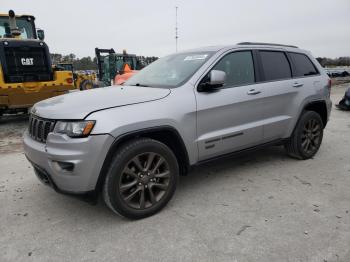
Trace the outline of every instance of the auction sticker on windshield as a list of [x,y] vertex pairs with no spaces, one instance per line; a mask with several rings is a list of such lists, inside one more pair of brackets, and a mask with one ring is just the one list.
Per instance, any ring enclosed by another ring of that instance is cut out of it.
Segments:
[[201,60],[207,59],[205,58],[209,55],[207,54],[201,54],[200,55],[196,55],[186,56],[184,59],[184,61]]

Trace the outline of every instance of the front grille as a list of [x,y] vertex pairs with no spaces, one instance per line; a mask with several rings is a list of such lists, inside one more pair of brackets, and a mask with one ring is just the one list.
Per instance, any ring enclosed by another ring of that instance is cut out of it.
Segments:
[[8,46],[4,48],[4,52],[6,69],[5,80],[8,83],[33,82],[38,81],[49,81],[53,80],[52,71],[51,66],[49,62],[47,50],[43,47],[31,46]]
[[31,137],[35,140],[40,142],[45,143],[47,138],[48,134],[53,131],[55,123],[55,121],[53,120],[46,119],[40,118],[34,115],[31,115],[29,121],[29,125],[28,130]]

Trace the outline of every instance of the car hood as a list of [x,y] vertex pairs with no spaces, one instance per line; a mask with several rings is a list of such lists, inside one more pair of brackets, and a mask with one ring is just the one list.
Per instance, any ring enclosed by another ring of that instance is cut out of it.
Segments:
[[141,103],[162,99],[171,93],[170,89],[166,88],[141,87],[135,86],[112,86],[110,87],[99,88],[95,89],[82,91],[78,91],[44,100],[35,104],[32,109],[32,113],[40,117],[52,119],[84,119],[89,114],[96,111],[117,107]]

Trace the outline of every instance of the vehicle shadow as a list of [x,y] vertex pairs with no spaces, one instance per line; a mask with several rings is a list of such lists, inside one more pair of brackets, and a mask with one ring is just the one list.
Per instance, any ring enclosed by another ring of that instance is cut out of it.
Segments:
[[27,123],[29,119],[29,114],[18,114],[16,115],[4,115],[0,117],[0,125],[11,124],[18,124]]
[[[280,146],[274,146],[258,151],[240,155],[241,156],[229,157],[217,160],[192,168],[188,175],[180,177],[180,181],[173,201],[172,201],[165,207],[164,211],[159,213],[160,216],[168,216],[174,205],[179,204],[183,201],[187,201],[186,197],[202,190],[210,190],[211,183],[215,183],[217,185],[223,183],[223,185],[228,182],[226,181],[227,176],[236,178],[243,177],[246,179],[253,179],[252,174],[255,176],[251,171],[250,174],[246,174],[247,169],[259,169],[259,166],[263,166],[269,164],[273,161],[277,164],[282,161],[296,161],[286,156],[284,149]],[[100,197],[97,204],[93,206],[80,200],[70,200],[68,205],[66,201],[71,198],[67,196],[63,197],[57,197],[56,195],[55,205],[59,205],[59,209],[64,208],[62,212],[74,213],[75,209],[80,211],[75,215],[80,217],[83,213],[86,221],[86,219],[93,221],[99,220],[114,224],[127,223],[132,222],[132,221],[119,216],[113,213],[104,203],[102,198]],[[52,194],[52,192],[47,192],[47,194]],[[53,196],[50,197],[52,201]]]
[[282,161],[295,161],[287,156],[283,147],[284,146],[272,146],[267,148],[247,153],[243,153],[236,156],[226,157],[208,162],[199,166],[193,167],[187,176],[181,177],[180,182],[179,190],[187,190],[187,187],[191,187],[194,185],[199,186],[203,183],[203,179],[206,178],[214,177],[218,179],[222,178],[228,175],[233,176],[242,175],[242,171],[249,167],[259,168],[259,165],[264,165],[273,161],[277,162]]

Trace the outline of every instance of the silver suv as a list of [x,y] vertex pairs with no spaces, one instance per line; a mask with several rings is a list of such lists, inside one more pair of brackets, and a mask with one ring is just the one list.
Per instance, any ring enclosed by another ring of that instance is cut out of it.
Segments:
[[169,55],[158,60],[142,70],[127,81],[124,85],[67,94],[37,103],[32,109],[28,131],[24,135],[25,154],[33,166],[36,174],[41,181],[62,193],[88,196],[94,200],[101,193],[106,203],[114,212],[133,219],[149,216],[162,209],[173,196],[180,175],[185,175],[191,166],[235,153],[277,144],[284,145],[288,154],[299,159],[307,159],[313,157],[319,149],[331,109],[330,92],[331,83],[326,73],[310,53],[293,46],[247,42],[231,46],[202,48]]

